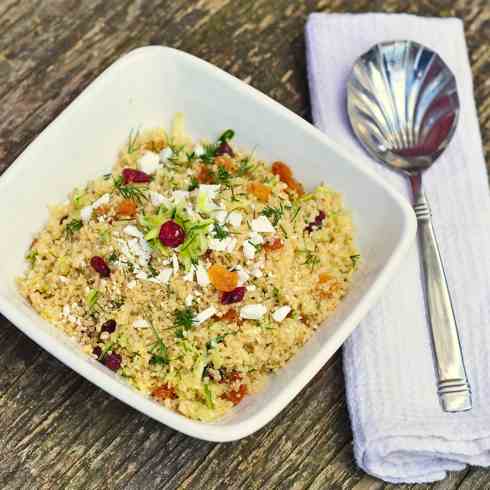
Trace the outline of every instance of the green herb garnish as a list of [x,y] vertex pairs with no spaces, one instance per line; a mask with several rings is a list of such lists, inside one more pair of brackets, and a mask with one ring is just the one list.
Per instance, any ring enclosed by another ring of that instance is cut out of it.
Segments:
[[224,184],[228,184],[231,178],[231,175],[224,167],[220,165],[217,170],[216,177],[215,179],[217,183]]
[[358,263],[360,259],[360,255],[359,254],[350,256],[352,262],[352,266],[354,269],[356,268]]
[[228,130],[224,131],[218,139],[218,143],[219,141],[221,143],[226,142],[234,138],[235,134],[235,132],[231,129],[226,129]]
[[276,226],[282,218],[284,213],[284,209],[282,203],[277,207],[267,206],[262,210],[261,214],[267,217],[272,219],[272,223],[275,227]]
[[67,237],[68,238],[72,238],[75,232],[80,230],[82,228],[83,224],[84,223],[80,220],[78,219],[74,219],[68,223],[65,227],[65,233]]
[[190,184],[188,188],[189,193],[190,192],[199,187],[199,182],[196,177],[192,177],[191,180]]
[[214,237],[219,240],[223,240],[229,236],[231,234],[223,227],[225,226],[220,225],[216,222],[213,227]]
[[177,327],[181,327],[187,330],[191,328],[196,321],[194,315],[192,308],[188,307],[181,310],[176,310],[174,314],[174,325]]
[[204,145],[204,154],[200,156],[201,161],[206,164],[211,164],[213,163],[217,147],[218,146],[211,144],[207,144],[209,145]]
[[114,251],[110,254],[112,255],[109,255],[107,260],[111,263],[115,263],[118,259],[118,255],[116,251]]
[[160,336],[156,330],[152,322],[149,322],[155,336],[156,340],[150,347],[149,351],[152,355],[149,362],[152,365],[164,365],[169,363],[168,353],[166,346],[162,340]]
[[128,184],[124,184],[124,180],[122,176],[120,176],[114,179],[114,187],[124,199],[129,199],[141,204],[143,201],[148,199],[144,192],[143,188]]
[[214,405],[212,397],[212,394],[208,386],[208,384],[204,384],[204,392],[206,399],[206,404],[210,409],[214,409]]
[[253,170],[254,166],[250,163],[250,158],[245,158],[247,159],[242,160],[236,173],[236,176],[241,177],[242,177],[248,173]]
[[302,250],[299,252],[305,254],[305,261],[301,264],[310,266],[311,270],[313,271],[315,267],[319,265],[320,263],[320,259],[317,254],[316,255],[313,251],[307,250]]
[[128,145],[127,154],[132,154],[135,150],[136,152],[136,142],[139,136],[139,129],[135,131],[132,129],[130,132],[128,139]]
[[210,340],[206,343],[206,347],[209,351],[210,350],[217,347],[218,344],[223,342],[225,338],[225,335],[219,335]]

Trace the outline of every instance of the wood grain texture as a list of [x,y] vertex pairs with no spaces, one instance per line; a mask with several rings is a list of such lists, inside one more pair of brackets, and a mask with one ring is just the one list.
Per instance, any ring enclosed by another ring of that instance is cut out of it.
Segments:
[[[244,440],[228,444],[215,444],[194,440],[154,422],[94,387],[36,346],[0,316],[0,488],[89,489],[226,488],[341,489],[372,490],[396,488],[362,473],[353,462],[351,433],[345,402],[340,354],[335,355],[299,396],[277,417],[262,430]],[[155,1],[105,0],[1,0],[0,5],[0,96],[4,110],[0,125],[0,171],[4,170],[36,135],[105,68],[128,50],[148,44],[163,44],[186,50],[223,68],[271,96],[304,117],[310,117],[305,67],[303,29],[307,14],[314,11],[365,11],[410,12],[438,16],[455,15],[464,19],[485,151],[490,154],[490,5],[488,0],[357,0],[243,0]],[[402,485],[396,489],[490,489],[490,471],[470,468],[434,485]]]

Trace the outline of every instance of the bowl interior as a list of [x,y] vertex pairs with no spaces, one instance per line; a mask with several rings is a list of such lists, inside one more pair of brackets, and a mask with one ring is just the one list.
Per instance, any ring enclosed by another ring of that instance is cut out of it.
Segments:
[[[349,335],[373,302],[413,237],[414,221],[407,205],[375,176],[350,161],[349,156],[310,125],[268,98],[214,67],[191,56],[167,48],[149,47],[134,51],[117,62],[81,94],[27,149],[0,179],[0,233],[5,238],[0,243],[0,310],[24,332],[68,365],[115,396],[153,417],[179,430],[198,437],[215,440],[228,440],[248,434],[265,423],[290,401]],[[270,161],[282,160],[291,165],[295,173],[310,189],[323,181],[343,194],[356,224],[358,245],[362,255],[362,265],[350,293],[325,328],[320,329],[299,354],[277,375],[272,376],[265,392],[247,399],[227,418],[215,424],[204,424],[187,420],[135,392],[122,380],[80,353],[72,341],[38,317],[16,291],[15,279],[24,269],[24,254],[34,235],[47,219],[47,204],[63,200],[71,189],[102,173],[109,171],[121,146],[126,140],[131,129],[158,126],[168,127],[175,112],[184,112],[188,131],[192,136],[213,139],[225,129],[232,128],[236,131],[236,144],[245,149],[256,149],[257,155]]]

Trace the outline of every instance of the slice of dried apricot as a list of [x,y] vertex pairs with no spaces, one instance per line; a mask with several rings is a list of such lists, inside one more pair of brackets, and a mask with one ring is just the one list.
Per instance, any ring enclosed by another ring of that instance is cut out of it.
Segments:
[[247,187],[247,191],[255,196],[259,200],[263,202],[267,202],[269,200],[272,190],[270,187],[257,181],[254,181],[249,183]]
[[214,158],[214,164],[215,162],[218,166],[222,166],[226,171],[231,172],[235,171],[237,167],[234,161],[227,155],[222,155]]
[[236,405],[241,402],[244,397],[245,397],[247,393],[247,389],[245,385],[244,384],[240,385],[240,386],[238,390],[231,390],[221,396],[223,398],[230,401],[235,405]]
[[237,287],[238,281],[238,273],[236,272],[229,271],[224,267],[218,264],[213,264],[208,270],[208,276],[210,281],[217,290],[224,292],[228,292],[233,291]]
[[320,284],[323,284],[329,281],[332,277],[328,273],[324,272],[322,273],[320,273],[319,276],[318,280]]
[[284,245],[284,244],[280,238],[275,238],[271,241],[267,242],[263,245],[264,250],[267,251],[273,251],[281,249]]
[[205,184],[209,184],[213,183],[213,175],[212,173],[207,166],[201,165],[198,172],[196,177],[199,183]]
[[304,190],[303,185],[294,178],[291,170],[289,166],[283,162],[277,161],[272,164],[272,174],[279,176],[280,180],[286,184],[289,188],[301,196],[304,194]]

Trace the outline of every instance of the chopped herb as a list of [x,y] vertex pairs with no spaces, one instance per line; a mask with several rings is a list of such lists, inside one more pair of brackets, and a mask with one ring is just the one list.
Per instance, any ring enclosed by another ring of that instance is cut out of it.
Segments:
[[149,276],[151,277],[155,277],[159,275],[158,274],[157,270],[153,267],[151,263],[148,263],[148,267],[150,272]]
[[108,243],[110,240],[110,231],[106,229],[99,231],[99,236],[100,240],[104,243]]
[[352,262],[352,266],[354,269],[356,268],[358,263],[360,259],[360,255],[356,254],[358,255],[354,255],[350,256],[350,258]]
[[65,233],[67,238],[72,238],[75,232],[80,230],[82,228],[83,224],[84,223],[80,220],[78,219],[74,219],[68,223],[65,227]]
[[217,347],[218,344],[223,342],[225,338],[225,335],[219,335],[210,340],[206,343],[206,347],[209,351],[210,350]]
[[211,164],[213,163],[217,147],[216,145],[204,145],[204,154],[199,158],[206,164]]
[[287,239],[288,237],[288,235],[285,229],[282,225],[279,225],[280,228],[283,233],[285,238]]
[[160,336],[156,330],[152,322],[149,322],[154,334],[155,334],[156,340],[150,347],[149,351],[152,355],[149,362],[152,365],[164,365],[169,363],[169,360],[166,346],[162,340]]
[[240,161],[240,164],[236,174],[238,177],[242,177],[248,173],[253,170],[254,166],[250,163],[250,159],[246,157],[246,159]]
[[223,240],[229,236],[230,234],[225,228],[217,223],[215,223],[213,229],[214,234],[215,238],[219,240]]
[[141,204],[143,200],[147,200],[148,199],[144,192],[144,188],[138,187],[134,185],[124,184],[123,176],[120,176],[114,179],[114,187],[124,199],[129,199]]
[[188,163],[192,163],[196,158],[197,160],[197,156],[194,151],[190,153],[186,153],[186,155]]
[[218,138],[218,142],[222,142],[220,143],[226,142],[234,138],[235,134],[235,132],[231,129],[227,129],[226,131],[222,133],[222,135]]
[[262,211],[261,214],[267,217],[272,219],[272,223],[275,227],[276,226],[282,218],[284,213],[284,209],[282,204],[281,202],[279,207],[266,206]]
[[39,253],[35,250],[33,250],[31,249],[29,253],[26,256],[26,260],[30,261],[31,267],[34,267],[38,254]]
[[187,330],[191,328],[195,322],[194,314],[193,309],[189,307],[182,310],[176,310],[174,314],[174,325],[177,327],[181,327]]
[[222,184],[228,184],[231,178],[231,174],[222,166],[220,165],[218,168],[216,176],[216,182]]
[[112,173],[108,173],[103,175],[104,180],[108,180],[112,177]]
[[115,263],[118,259],[118,255],[116,251],[113,251],[108,257],[108,262],[113,263]]
[[272,291],[274,299],[277,302],[279,302],[279,290],[278,288],[274,286]]
[[299,252],[305,254],[305,261],[301,264],[310,266],[311,270],[313,271],[315,267],[319,265],[320,263],[320,259],[317,254],[316,255],[313,251],[307,250],[302,250]]
[[301,209],[301,206],[299,205],[295,206],[291,209],[294,209],[293,215],[291,221],[294,222],[298,215]]
[[189,193],[198,187],[199,187],[199,182],[196,177],[192,177],[191,180],[190,184],[188,188]]
[[210,409],[214,409],[214,405],[212,397],[212,394],[209,388],[208,384],[204,384],[204,391],[206,399],[206,404]]
[[260,252],[262,249],[262,245],[260,244],[256,244],[249,240],[248,239],[248,243],[249,243],[255,248],[257,252]]
[[128,154],[132,154],[137,149],[136,146],[136,142],[139,136],[139,129],[135,131],[132,129],[130,132],[128,139],[128,148],[127,150]]
[[91,289],[88,294],[86,298],[86,302],[90,313],[94,312],[96,310],[98,301],[99,300],[100,292],[98,289]]

